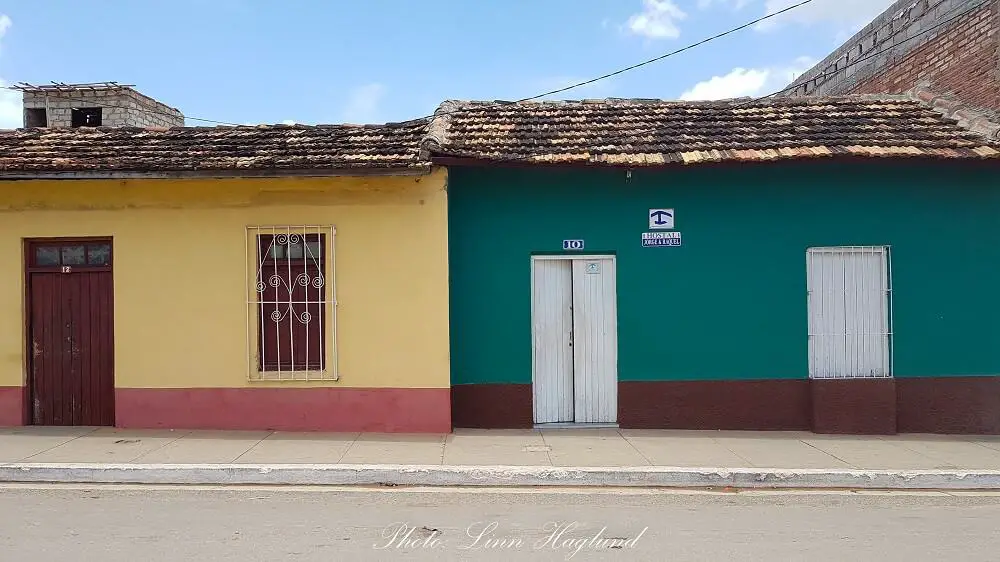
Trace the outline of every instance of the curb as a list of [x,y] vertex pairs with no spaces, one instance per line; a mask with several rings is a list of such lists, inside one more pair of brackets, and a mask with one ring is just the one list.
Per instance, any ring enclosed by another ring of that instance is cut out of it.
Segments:
[[571,468],[504,466],[273,464],[150,464],[0,463],[0,483],[143,484],[216,485],[415,486],[493,487],[516,486],[573,487],[761,488],[768,489],[934,489],[967,490],[1000,489],[1000,470],[866,470],[707,468],[652,467],[575,467]]

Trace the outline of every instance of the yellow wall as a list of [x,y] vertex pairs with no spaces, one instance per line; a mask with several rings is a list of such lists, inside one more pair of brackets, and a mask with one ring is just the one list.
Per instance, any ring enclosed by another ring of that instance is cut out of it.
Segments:
[[[268,386],[449,387],[447,231],[445,170],[428,175],[387,177],[140,180],[81,180],[0,182],[0,260],[9,266],[0,269],[0,386],[20,385],[24,379],[23,279],[23,239],[40,237],[114,236],[115,368],[117,387],[168,388]],[[246,229],[247,225],[335,225],[339,381],[250,382],[247,376]]]

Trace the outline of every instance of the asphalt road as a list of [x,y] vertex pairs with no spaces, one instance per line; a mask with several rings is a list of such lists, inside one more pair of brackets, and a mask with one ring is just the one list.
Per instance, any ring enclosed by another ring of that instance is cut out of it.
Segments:
[[736,560],[885,561],[998,560],[1000,549],[1000,495],[800,493],[709,494],[648,491],[472,492],[460,490],[367,490],[282,488],[20,487],[0,487],[0,560],[65,561],[310,561],[579,560]]

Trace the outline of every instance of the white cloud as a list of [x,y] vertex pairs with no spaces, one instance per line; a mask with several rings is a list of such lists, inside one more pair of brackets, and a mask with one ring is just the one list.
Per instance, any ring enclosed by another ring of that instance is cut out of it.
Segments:
[[799,57],[789,65],[758,68],[735,68],[726,75],[714,77],[696,84],[681,94],[680,100],[715,100],[749,96],[756,97],[771,94],[785,87],[798,76],[816,64],[815,60],[809,57]]
[[690,89],[681,94],[680,99],[685,100],[715,100],[755,95],[762,90],[770,74],[768,70],[736,68],[724,76],[715,76],[707,80],[698,83]]
[[[23,123],[22,94],[17,91],[7,89],[8,83],[0,77],[0,129],[10,129],[22,127]],[[0,14],[0,40],[2,40],[12,25],[12,20],[6,14]]]
[[281,121],[281,124],[288,125],[295,125],[296,123],[296,121],[290,119],[286,119],[286,120]]
[[341,121],[358,124],[374,123],[379,122],[380,108],[385,92],[385,87],[379,83],[370,83],[356,88],[351,91],[343,111]]
[[[842,33],[846,32],[853,34],[889,7],[895,0],[814,0],[809,3],[757,24],[754,29],[764,32],[770,31],[791,23],[808,26],[819,24],[833,25]],[[801,2],[803,0],[767,0],[765,4],[766,14],[772,14]]]
[[673,39],[679,37],[680,31],[677,22],[686,18],[687,14],[683,11],[671,0],[643,0],[643,11],[633,15],[627,20],[626,27],[630,33],[652,39]]

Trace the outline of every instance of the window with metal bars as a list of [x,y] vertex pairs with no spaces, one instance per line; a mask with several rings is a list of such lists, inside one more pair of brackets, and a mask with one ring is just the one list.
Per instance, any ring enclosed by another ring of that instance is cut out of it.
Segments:
[[249,236],[255,245],[251,283],[254,293],[248,301],[253,313],[248,319],[257,327],[248,342],[255,340],[255,357],[250,377],[271,380],[293,379],[300,380],[337,378],[329,367],[330,326],[333,315],[329,262],[332,256],[332,230],[321,227],[251,227]]
[[860,378],[886,378],[892,376],[891,329],[891,274],[888,246],[850,246],[838,247],[809,248],[807,252],[807,276],[809,347],[809,378],[831,379]]

